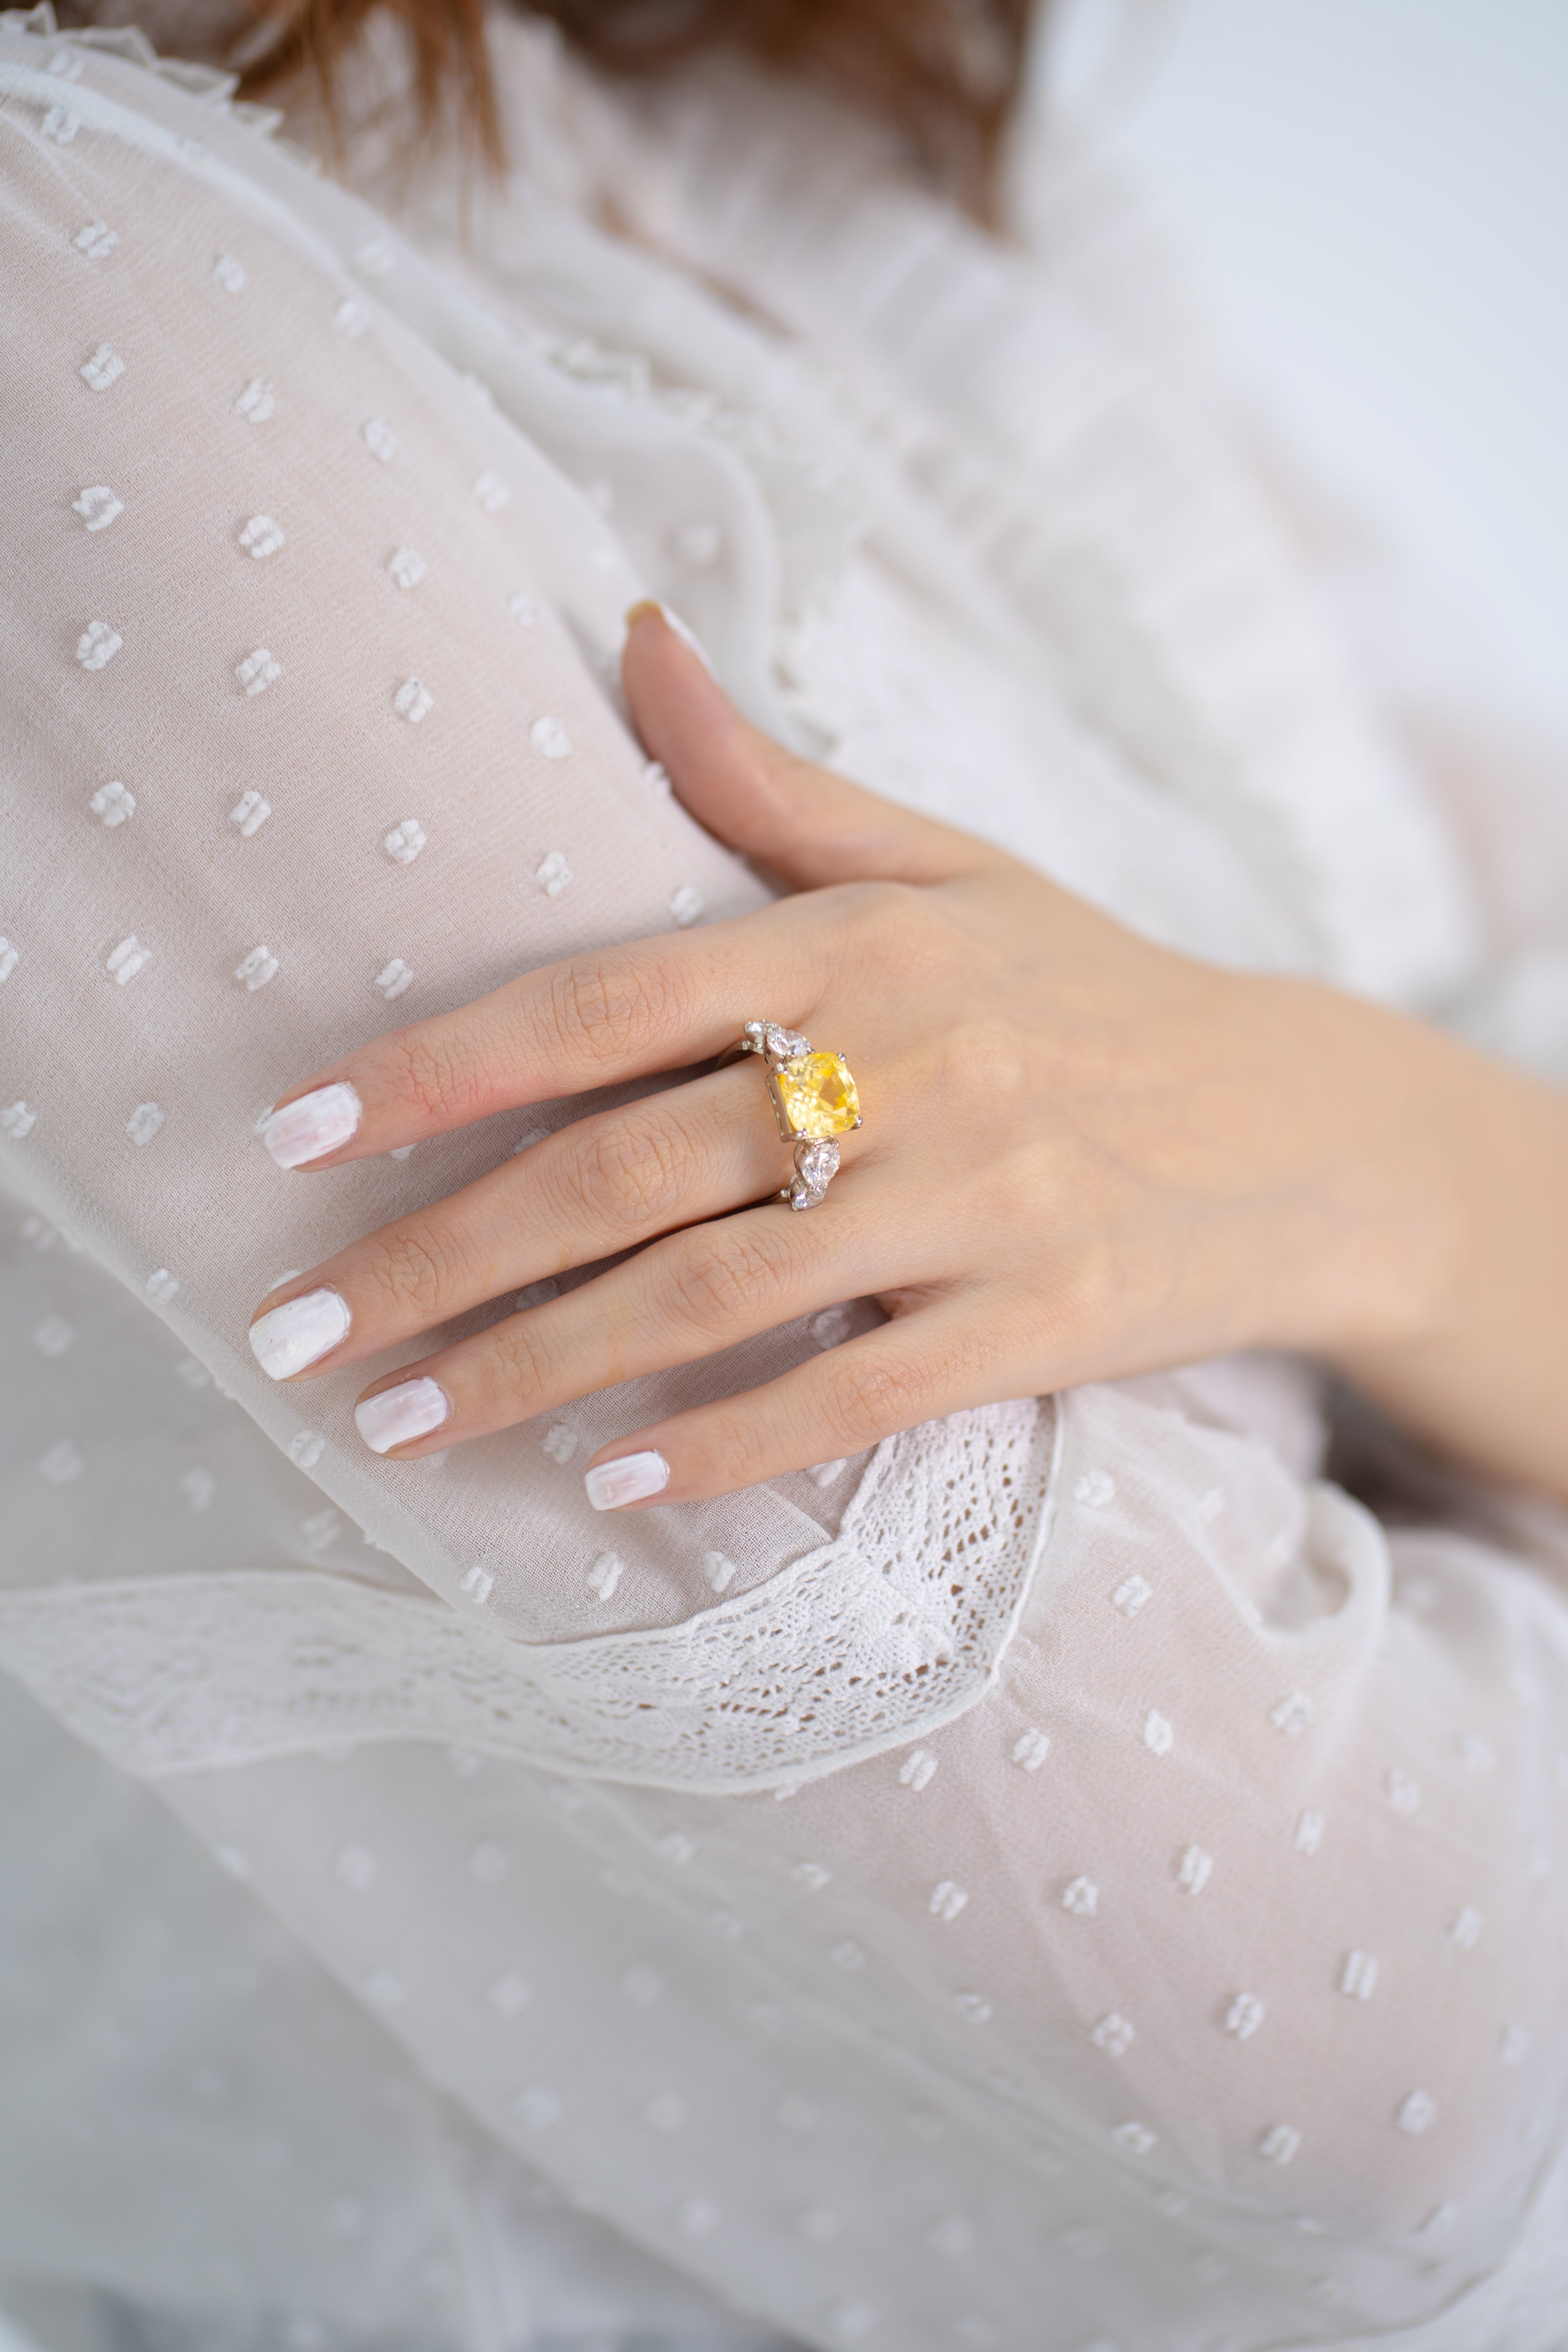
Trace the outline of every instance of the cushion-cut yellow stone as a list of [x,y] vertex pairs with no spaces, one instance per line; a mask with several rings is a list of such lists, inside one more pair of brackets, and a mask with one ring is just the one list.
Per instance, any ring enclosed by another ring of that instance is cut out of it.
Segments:
[[856,1085],[844,1060],[834,1053],[816,1052],[784,1062],[773,1077],[784,1124],[793,1136],[820,1139],[843,1135],[855,1126],[860,1115]]

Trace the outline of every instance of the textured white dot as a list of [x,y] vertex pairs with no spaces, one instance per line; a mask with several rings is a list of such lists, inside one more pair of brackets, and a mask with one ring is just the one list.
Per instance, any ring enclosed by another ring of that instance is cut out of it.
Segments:
[[395,826],[384,837],[383,845],[385,854],[395,865],[405,866],[412,864],[426,845],[427,837],[417,820],[410,817]]
[[125,372],[125,363],[111,345],[104,341],[80,367],[79,372],[91,389],[100,392],[110,388]]
[[271,517],[263,514],[251,517],[238,533],[238,544],[255,559],[263,560],[276,552],[285,544],[285,533]]
[[426,578],[428,567],[423,556],[411,547],[400,546],[387,562],[387,571],[395,584],[406,590],[415,588]]
[[267,690],[281,676],[281,666],[265,646],[257,648],[235,667],[235,676],[247,696],[253,698]]
[[552,898],[558,897],[574,880],[572,871],[563,855],[557,850],[547,855],[537,868],[534,878],[544,894]]
[[511,492],[506,482],[494,471],[487,469],[473,483],[473,493],[480,507],[489,513],[498,513],[510,503]]
[[90,811],[98,816],[106,828],[115,829],[132,815],[137,805],[135,798],[122,782],[115,781],[102,786],[91,795],[89,803]]
[[600,1601],[607,1602],[612,1597],[624,1571],[626,1563],[618,1554],[607,1549],[598,1555],[588,1572],[587,1580],[589,1588]]
[[1377,1960],[1374,1956],[1361,1950],[1352,1950],[1345,1958],[1339,1983],[1340,1991],[1346,1996],[1364,2000],[1369,2000],[1375,1990],[1379,1972]]
[[247,274],[243,266],[234,255],[226,252],[218,256],[213,265],[212,277],[218,286],[230,295],[237,295],[246,287]]
[[122,647],[122,636],[105,621],[93,620],[79,638],[76,659],[85,671],[100,672]]
[[1484,1926],[1483,1915],[1474,1906],[1466,1906],[1458,1912],[1449,1930],[1451,1940],[1459,1949],[1467,1951],[1474,1948],[1479,1940]]
[[57,1360],[69,1349],[75,1336],[73,1327],[59,1314],[49,1314],[35,1328],[31,1335],[32,1345],[48,1359]]
[[124,986],[142,970],[150,960],[151,950],[145,948],[132,933],[117,944],[106,960],[106,969],[119,986]]
[[145,1102],[136,1107],[127,1123],[127,1132],[132,1141],[139,1146],[145,1145],[155,1137],[165,1122],[166,1114],[155,1102]]
[[1194,1843],[1184,1850],[1176,1865],[1177,1883],[1190,1894],[1196,1895],[1206,1886],[1214,1868],[1213,1855]]
[[383,463],[390,463],[397,454],[397,439],[391,426],[385,419],[373,416],[363,422],[361,427],[362,437],[372,454]]
[[530,730],[530,740],[534,748],[543,756],[552,760],[561,760],[569,756],[572,749],[571,740],[560,721],[552,716],[545,715],[535,720]]
[[264,379],[253,378],[242,388],[234,404],[237,412],[253,425],[258,425],[268,420],[275,414],[276,401],[273,386]]
[[117,247],[120,242],[119,235],[101,218],[87,224],[77,231],[71,241],[76,249],[91,258],[104,258]]
[[110,488],[103,484],[84,488],[73,503],[73,511],[82,518],[89,532],[95,533],[108,528],[124,509],[123,503]]
[[268,819],[272,812],[270,804],[256,791],[248,789],[230,814],[229,821],[237,826],[244,838],[251,838]]
[[253,992],[267,985],[276,975],[279,968],[279,961],[265,944],[260,944],[249,951],[236,969],[235,979],[243,982],[248,992]]
[[395,694],[393,705],[395,715],[411,725],[417,725],[426,718],[433,706],[433,696],[417,677],[411,677],[403,682]]

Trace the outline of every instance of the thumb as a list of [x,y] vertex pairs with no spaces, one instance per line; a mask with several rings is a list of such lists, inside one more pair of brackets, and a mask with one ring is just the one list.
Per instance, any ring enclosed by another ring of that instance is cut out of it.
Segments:
[[646,749],[665,767],[684,806],[713,835],[798,889],[847,881],[878,879],[931,884],[1003,862],[1002,855],[973,837],[918,815],[783,748],[736,712],[688,631],[658,604],[645,600],[628,611],[621,674],[632,718]]

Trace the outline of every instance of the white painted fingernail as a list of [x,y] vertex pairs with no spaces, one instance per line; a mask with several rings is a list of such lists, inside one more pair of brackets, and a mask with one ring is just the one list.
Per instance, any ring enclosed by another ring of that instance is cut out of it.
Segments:
[[[710,677],[716,677],[712,662],[704,646],[686,621],[668,604],[650,598],[647,602],[655,604],[666,625],[700,660]],[[646,609],[646,604],[642,607],[632,607],[634,614],[639,609]]]
[[274,1381],[282,1381],[310,1366],[340,1344],[349,1332],[352,1318],[348,1304],[335,1289],[323,1286],[300,1296],[269,1311],[250,1326],[249,1343],[262,1369]]
[[395,1446],[408,1443],[440,1426],[450,1416],[450,1400],[435,1381],[423,1376],[381,1391],[357,1403],[353,1412],[361,1437],[374,1452],[383,1455]]
[[669,1464],[660,1453],[647,1449],[591,1468],[584,1475],[588,1501],[595,1509],[602,1511],[620,1508],[662,1491],[668,1484],[670,1474]]
[[358,1132],[363,1109],[354,1087],[346,1082],[334,1082],[307,1094],[269,1114],[261,1129],[262,1138],[276,1162],[284,1170],[293,1170],[342,1147]]

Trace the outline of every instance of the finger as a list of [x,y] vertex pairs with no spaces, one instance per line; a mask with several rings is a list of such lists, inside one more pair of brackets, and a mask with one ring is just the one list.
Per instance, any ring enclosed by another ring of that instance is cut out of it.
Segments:
[[969,1291],[942,1287],[879,1330],[850,1339],[763,1387],[664,1421],[601,1450],[584,1472],[589,1500],[601,1510],[715,1497],[795,1471],[848,1457],[908,1427],[1016,1391],[996,1388],[995,1349],[984,1345],[984,1315]]
[[258,1306],[249,1336],[258,1360],[274,1379],[304,1377],[365,1359],[516,1288],[625,1251],[681,1226],[714,1217],[777,1191],[790,1167],[749,1063],[569,1125],[442,1202],[394,1221],[274,1289]]
[[902,808],[782,748],[736,712],[703,659],[657,604],[646,601],[630,611],[621,671],[633,720],[647,749],[666,767],[683,803],[718,839],[766,866],[797,890],[857,879],[933,883],[1003,863],[1002,854],[973,837]]
[[507,1109],[690,1066],[731,1046],[750,1017],[782,1017],[804,1024],[820,1006],[825,979],[834,961],[825,944],[825,921],[796,899],[724,923],[592,951],[525,975],[460,1010],[390,1033],[328,1066],[281,1096],[262,1126],[263,1139],[280,1167],[317,1171],[417,1142]]
[[355,1409],[361,1433],[376,1453],[416,1453],[502,1430],[587,1393],[700,1359],[897,1276],[900,1220],[887,1214],[886,1185],[840,1180],[827,1203],[802,1216],[773,1204],[676,1234],[561,1298],[520,1314],[371,1384]]

